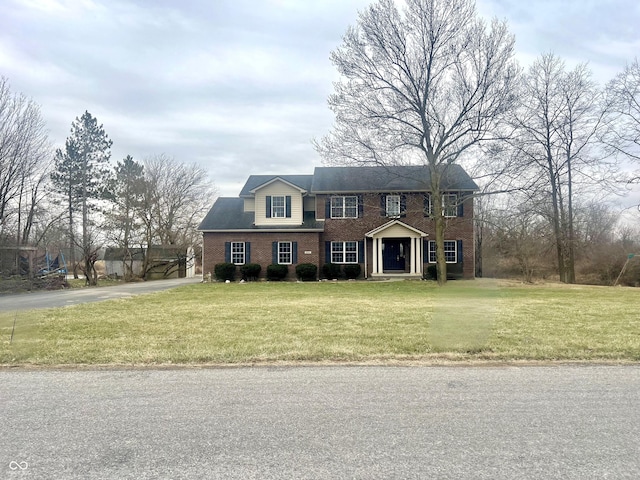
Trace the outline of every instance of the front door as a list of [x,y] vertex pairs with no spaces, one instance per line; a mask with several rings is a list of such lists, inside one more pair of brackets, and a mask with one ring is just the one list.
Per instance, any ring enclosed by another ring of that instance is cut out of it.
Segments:
[[405,271],[405,255],[403,242],[399,239],[383,239],[383,271]]

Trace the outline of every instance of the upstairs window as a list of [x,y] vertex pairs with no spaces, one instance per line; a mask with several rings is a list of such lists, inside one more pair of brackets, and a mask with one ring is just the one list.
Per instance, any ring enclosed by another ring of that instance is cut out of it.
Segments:
[[331,197],[331,218],[358,218],[358,196],[340,196],[338,197]]
[[386,195],[386,217],[400,217],[401,211],[401,195]]
[[265,210],[267,218],[291,218],[292,214],[292,197],[288,195],[286,196],[281,195],[277,196],[266,196],[266,206]]
[[454,217],[458,216],[458,195],[454,194],[446,194],[442,196],[442,209],[444,217]]
[[271,218],[285,218],[285,196],[271,196]]

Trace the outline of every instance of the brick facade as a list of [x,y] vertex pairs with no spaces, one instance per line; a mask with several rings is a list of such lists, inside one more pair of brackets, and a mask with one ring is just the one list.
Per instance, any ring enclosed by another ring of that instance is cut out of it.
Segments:
[[[363,194],[364,207],[361,218],[336,219],[326,218],[324,224],[324,233],[306,232],[243,232],[229,233],[205,232],[203,236],[203,273],[213,273],[214,266],[225,261],[225,242],[249,242],[251,246],[251,263],[257,263],[262,266],[261,277],[265,277],[267,266],[272,263],[272,242],[283,241],[297,242],[297,263],[315,263],[320,268],[324,263],[328,263],[325,252],[325,242],[336,241],[361,241],[365,239],[365,234],[391,220],[381,213],[380,194]],[[455,277],[474,278],[474,261],[473,200],[467,197],[463,206],[463,217],[447,218],[445,240],[462,240],[463,250],[462,266],[455,264],[448,264],[448,272]],[[428,234],[427,241],[435,238],[434,219],[424,215],[423,193],[406,194],[406,215],[399,220]],[[316,199],[317,217],[324,217],[325,205],[328,195],[318,195]],[[367,276],[372,273],[373,245],[371,239],[367,239]],[[289,278],[295,278],[295,265],[290,265]],[[428,264],[428,250],[424,251],[425,264],[423,272]],[[364,272],[365,264],[361,264]]]

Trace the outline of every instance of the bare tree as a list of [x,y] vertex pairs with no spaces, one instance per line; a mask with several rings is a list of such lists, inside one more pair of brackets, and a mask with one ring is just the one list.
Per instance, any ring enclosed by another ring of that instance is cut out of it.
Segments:
[[[205,170],[197,164],[186,164],[166,155],[160,154],[145,159],[128,193],[133,214],[141,223],[130,223],[129,239],[138,238],[142,247],[162,246],[186,253],[187,249],[200,243],[201,236],[197,230],[200,220],[205,214],[215,193],[215,189]],[[143,262],[143,275],[153,266],[150,256],[145,255]],[[124,192],[115,191],[116,195],[122,196]],[[124,198],[119,198],[117,202],[124,202]]]
[[563,61],[552,54],[545,54],[535,61],[524,78],[522,100],[513,120],[515,132],[511,139],[511,144],[521,161],[521,174],[533,179],[531,196],[542,207],[553,228],[559,277],[562,282],[575,283],[575,252],[574,203],[576,185],[597,184],[601,187],[613,178],[615,165],[605,161],[603,154],[597,147],[598,134],[603,127],[605,110],[600,91],[590,79],[590,72],[583,63],[567,73]]
[[605,138],[606,143],[614,150],[623,154],[636,161],[640,161],[640,65],[637,58],[609,83],[606,88],[607,98],[610,108],[610,127]]
[[514,38],[508,31],[506,23],[494,20],[488,25],[478,18],[473,0],[407,0],[401,13],[393,0],[380,0],[359,14],[357,26],[348,28],[343,40],[343,45],[332,53],[331,60],[342,76],[328,102],[336,117],[335,129],[315,145],[326,162],[389,166],[408,163],[424,165],[430,173],[430,184],[424,187],[432,192],[438,278],[440,285],[446,281],[446,265],[444,253],[445,221],[442,210],[443,180],[450,164],[457,162],[476,145],[494,138],[504,114],[511,108],[514,101],[513,88],[518,76],[518,69],[513,59]]
[[17,245],[26,245],[30,240],[30,234],[33,223],[36,207],[42,196],[43,171],[47,169],[51,152],[51,147],[39,107],[36,103],[22,95],[12,93],[7,79],[0,77],[0,236]]
[[548,224],[544,218],[539,215],[524,202],[519,205],[512,205],[508,208],[501,211],[495,211],[491,212],[492,241],[503,259],[509,260],[515,264],[524,281],[531,284],[536,276],[543,276],[546,268],[550,243],[548,239]]

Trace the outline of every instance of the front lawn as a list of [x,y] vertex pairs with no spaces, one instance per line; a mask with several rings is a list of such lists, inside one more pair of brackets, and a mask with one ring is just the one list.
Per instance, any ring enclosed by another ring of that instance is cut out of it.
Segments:
[[[387,282],[200,284],[144,296],[57,309],[0,314],[0,364],[239,364],[267,362],[373,362],[464,360],[581,360],[640,361],[640,289],[584,286],[550,285],[528,286],[501,281],[478,280],[449,282],[443,289],[430,282]],[[10,339],[14,321],[16,325],[12,343]]]

